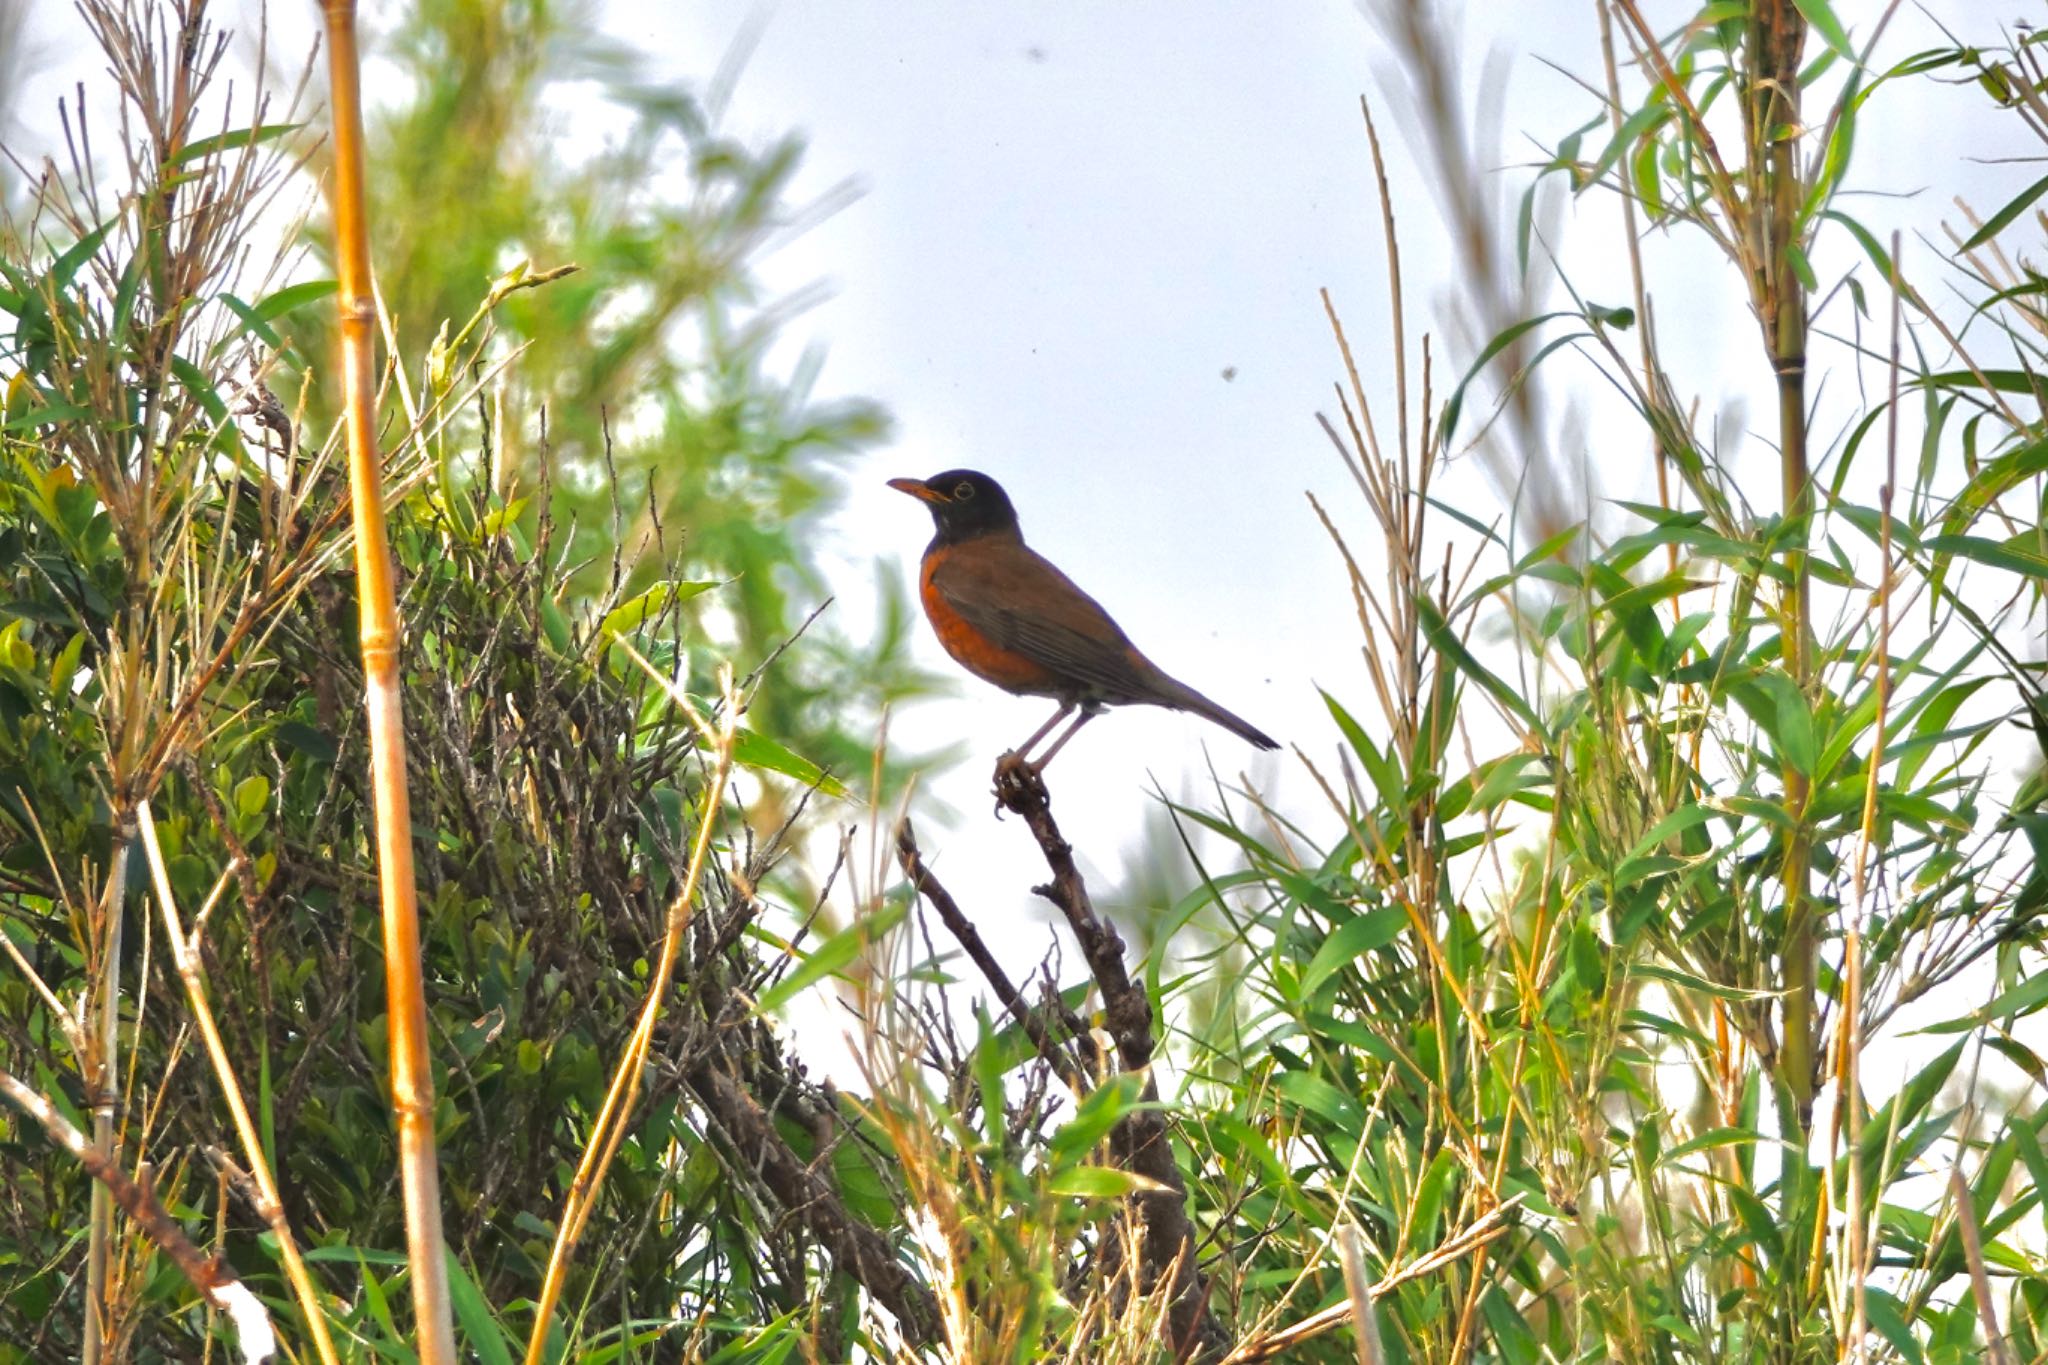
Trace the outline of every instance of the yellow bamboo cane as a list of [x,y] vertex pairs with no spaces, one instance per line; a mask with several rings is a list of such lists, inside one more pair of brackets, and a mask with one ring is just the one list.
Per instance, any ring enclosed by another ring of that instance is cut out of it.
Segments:
[[439,1204],[433,1088],[429,1064],[398,671],[399,630],[386,530],[380,462],[375,439],[374,297],[371,280],[365,195],[359,55],[356,41],[354,0],[323,0],[329,60],[334,166],[333,194],[342,364],[358,580],[360,635],[373,780],[387,988],[387,1035],[419,1359],[423,1365],[456,1365]]

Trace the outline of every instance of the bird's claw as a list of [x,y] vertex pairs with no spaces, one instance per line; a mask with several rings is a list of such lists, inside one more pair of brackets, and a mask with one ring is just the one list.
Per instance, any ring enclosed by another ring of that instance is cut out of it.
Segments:
[[996,814],[999,820],[1004,809],[1022,811],[1022,804],[1035,790],[1042,797],[1044,789],[1039,765],[1030,762],[1014,750],[1000,755],[995,766],[993,795],[996,803]]

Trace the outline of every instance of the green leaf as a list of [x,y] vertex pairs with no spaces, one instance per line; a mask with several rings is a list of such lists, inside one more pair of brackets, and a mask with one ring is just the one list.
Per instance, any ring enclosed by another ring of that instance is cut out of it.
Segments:
[[301,122],[263,125],[230,131],[194,140],[183,147],[171,159],[171,166],[186,166],[225,150],[260,144],[286,135],[305,127]]
[[261,774],[254,774],[244,779],[235,786],[232,799],[237,813],[245,818],[251,817],[262,811],[268,803],[271,787],[269,780]]
[[607,613],[601,621],[598,636],[603,639],[626,635],[641,628],[650,619],[658,619],[672,604],[690,599],[722,584],[723,580],[669,580],[659,582]]
[[1329,935],[1313,955],[1301,979],[1301,993],[1304,998],[1310,996],[1332,975],[1360,956],[1393,942],[1408,923],[1406,912],[1396,907],[1384,907],[1353,916]]
[[1077,1106],[1074,1115],[1052,1134],[1048,1146],[1049,1156],[1056,1169],[1068,1167],[1090,1152],[1127,1115],[1143,1107],[1144,1079],[1139,1075],[1127,1072],[1118,1074],[1090,1092]]
[[2048,971],[2044,971],[2026,979],[2000,994],[1981,1008],[1967,1015],[1932,1025],[1917,1031],[1921,1033],[1938,1034],[1961,1032],[1977,1029],[2006,1016],[2019,1016],[2033,1013],[2048,1002]]
[[2048,578],[2048,557],[2026,546],[2039,543],[2038,534],[2030,532],[2022,532],[2011,540],[2003,542],[1967,535],[1937,535],[1925,541],[1925,549],[1938,554],[1950,554],[2035,578]]
[[1460,671],[1477,683],[1510,712],[1519,719],[1538,737],[1547,738],[1547,732],[1534,711],[1514,689],[1480,664],[1470,653],[1427,598],[1418,598],[1417,603],[1424,628],[1432,648],[1455,664]]
[[736,731],[733,753],[734,760],[743,766],[786,776],[808,787],[839,799],[853,800],[849,790],[815,763],[795,753],[776,741],[750,729]]
[[1482,767],[1485,777],[1479,788],[1465,805],[1465,810],[1483,812],[1491,809],[1517,793],[1533,787],[1548,786],[1552,771],[1551,760],[1545,755],[1517,751]]
[[1047,1189],[1052,1194],[1069,1198],[1108,1200],[1158,1188],[1155,1182],[1129,1171],[1098,1165],[1078,1165],[1059,1170],[1048,1180]]
[[1732,1002],[1745,1002],[1770,998],[1771,992],[1746,989],[1716,984],[1689,972],[1655,963],[1637,963],[1630,967],[1630,977],[1640,979],[1646,978]]
[[1696,802],[1686,804],[1662,818],[1637,844],[1630,852],[1624,862],[1632,861],[1662,847],[1671,838],[1704,822],[1712,817],[1713,811]]
[[263,322],[268,323],[309,303],[323,299],[337,292],[338,282],[332,279],[320,279],[287,286],[276,291],[256,303],[251,310],[254,317]]
[[1387,754],[1383,753],[1359,724],[1331,694],[1319,689],[1328,710],[1365,768],[1383,805],[1390,811],[1405,811],[1408,806],[1405,786],[1398,767]]
[[481,1291],[452,1252],[443,1248],[450,1298],[471,1350],[486,1365],[512,1365],[513,1358],[507,1343],[507,1333],[493,1315]]
[[1751,686],[1732,689],[1738,701],[1770,738],[1775,753],[1784,766],[1803,775],[1812,775],[1817,761],[1818,751],[1811,712],[1804,695],[1788,675],[1772,669],[1765,669],[1754,675]]
[[810,986],[849,965],[866,947],[892,930],[907,912],[907,902],[893,901],[870,915],[857,920],[829,937],[802,960],[797,967],[761,994],[757,1003],[758,1012],[771,1015]]
[[[259,316],[254,308],[232,293],[222,292],[218,300],[243,321],[245,327],[241,330],[255,335],[274,351],[283,352],[288,349],[284,340],[267,321]],[[232,335],[223,339],[223,344],[234,339]],[[216,345],[214,353],[218,353],[222,346]]]
[[1440,444],[1447,449],[1451,446],[1467,388],[1496,356],[1515,343],[1518,339],[1547,322],[1561,318],[1578,319],[1578,315],[1570,312],[1552,312],[1519,321],[1504,329],[1489,341],[1452,392],[1444,407],[1440,425]]
[[189,360],[175,354],[170,361],[171,372],[178,378],[195,400],[214,422],[224,425],[228,422],[228,411],[213,382]]
[[1662,1153],[1661,1163],[1669,1164],[1698,1152],[1733,1146],[1764,1145],[1779,1145],[1779,1140],[1756,1129],[1737,1126],[1713,1128]]
[[1323,1119],[1341,1131],[1355,1138],[1362,1134],[1365,1112],[1355,1099],[1325,1080],[1302,1071],[1286,1071],[1279,1075],[1273,1085],[1283,1097]]
[[1865,1292],[1867,1316],[1871,1326],[1911,1365],[1924,1365],[1926,1358],[1919,1341],[1907,1322],[1903,1306],[1893,1295],[1874,1286],[1867,1286]]
[[1573,927],[1568,947],[1573,974],[1580,986],[1596,997],[1604,994],[1607,983],[1606,965],[1608,953],[1588,919],[1580,919]]
[[2044,194],[2048,194],[2048,177],[2043,177],[2028,186],[1989,217],[1962,245],[1961,250],[1967,252],[1988,242],[2018,218]]

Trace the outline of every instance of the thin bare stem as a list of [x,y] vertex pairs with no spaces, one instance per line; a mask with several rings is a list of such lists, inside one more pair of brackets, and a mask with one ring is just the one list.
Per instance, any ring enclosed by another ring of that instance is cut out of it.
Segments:
[[[134,834],[133,816],[124,811],[119,819],[105,888],[99,909],[103,958],[98,991],[95,998],[95,1034],[90,1054],[93,1061],[93,1152],[102,1165],[115,1166],[114,1136],[118,1096],[120,989],[123,911],[129,848]],[[91,1365],[99,1360],[108,1338],[107,1298],[113,1206],[110,1187],[101,1180],[93,1185],[89,1208],[84,1360]]]
[[[275,1236],[291,1287],[323,1365],[339,1365],[318,1289],[301,1256],[283,1210],[280,1193],[265,1156],[260,1135],[248,1109],[212,1012],[195,942],[186,935],[176,906],[149,803],[143,800],[136,809],[139,827],[157,901],[170,943],[172,957],[260,1196],[259,1211]],[[238,871],[232,865],[221,873],[222,886]]]

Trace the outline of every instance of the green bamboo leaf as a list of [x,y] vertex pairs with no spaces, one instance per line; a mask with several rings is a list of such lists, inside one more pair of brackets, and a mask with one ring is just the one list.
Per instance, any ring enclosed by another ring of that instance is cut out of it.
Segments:
[[2009,1016],[2016,1017],[2032,1014],[2048,1002],[2048,971],[2043,971],[2022,981],[2001,993],[1981,1008],[1966,1015],[1925,1027],[1917,1032],[1929,1034],[1940,1034],[1972,1031]]
[[1698,803],[1689,803],[1664,816],[1638,842],[1622,862],[1631,862],[1663,847],[1671,838],[1703,823],[1713,817],[1714,811]]
[[1564,318],[1578,318],[1578,314],[1567,312],[1552,312],[1519,321],[1505,328],[1489,341],[1454,389],[1444,408],[1440,426],[1440,444],[1447,449],[1451,446],[1467,388],[1495,357],[1521,337],[1548,321]]
[[1793,771],[1810,777],[1814,772],[1818,753],[1812,714],[1806,698],[1791,678],[1781,672],[1765,669],[1754,675],[1749,685],[1731,689],[1737,701],[1767,735],[1780,762]]
[[1655,148],[1655,132],[1673,117],[1673,107],[1659,100],[1633,112],[1613,134],[1592,166],[1578,181],[1581,187],[1595,185],[1616,165],[1627,151],[1640,143]]
[[1427,599],[1418,597],[1417,604],[1426,635],[1433,649],[1456,665],[1458,670],[1477,683],[1527,726],[1533,734],[1542,739],[1548,739],[1546,728],[1529,704],[1511,687],[1483,666],[1470,653]]
[[1920,385],[1939,388],[1948,387],[1968,389],[1988,388],[1998,392],[2034,397],[2040,387],[2040,380],[2028,371],[2007,369],[1961,369],[1926,374],[1915,382]]
[[444,1248],[449,1295],[456,1315],[471,1350],[486,1365],[512,1365],[513,1356],[507,1344],[508,1334],[492,1313],[482,1292],[452,1252]]
[[198,139],[188,143],[170,159],[173,166],[186,166],[210,157],[222,151],[264,143],[297,131],[306,125],[300,123],[265,124],[234,130]]
[[2018,218],[2044,194],[2048,194],[2048,177],[2044,177],[2029,185],[1990,216],[1962,245],[1961,249],[1966,252],[1987,243]]
[[1118,1074],[1091,1091],[1076,1107],[1074,1115],[1053,1133],[1048,1144],[1049,1155],[1055,1169],[1069,1166],[1092,1151],[1112,1129],[1128,1115],[1147,1106],[1143,1096],[1143,1077],[1127,1072]]
[[1395,940],[1408,923],[1406,912],[1396,907],[1383,907],[1354,916],[1331,933],[1317,950],[1302,975],[1300,991],[1304,998],[1311,996],[1332,975],[1363,955],[1385,946]]
[[1381,802],[1388,811],[1405,811],[1407,806],[1405,786],[1398,767],[1389,755],[1381,751],[1362,727],[1330,693],[1319,689],[1327,708],[1372,781]]
[[733,753],[734,761],[743,766],[788,777],[805,786],[839,799],[850,800],[853,794],[839,781],[814,762],[792,751],[780,743],[751,729],[741,729],[736,732]]
[[845,968],[869,945],[890,932],[905,915],[909,904],[904,901],[893,901],[870,915],[859,919],[829,937],[808,954],[796,967],[759,996],[756,1009],[763,1014],[772,1014],[813,984]]
[[1131,1194],[1154,1191],[1161,1188],[1156,1182],[1130,1171],[1098,1165],[1080,1165],[1059,1170],[1046,1182],[1049,1193],[1063,1197],[1100,1200],[1118,1199]]
[[1280,1074],[1274,1082],[1275,1088],[1282,1097],[1322,1119],[1346,1135],[1355,1139],[1363,1134],[1364,1111],[1355,1099],[1329,1082],[1307,1072],[1290,1070]]
[[[1521,791],[1549,784],[1552,773],[1551,761],[1547,755],[1518,752],[1481,766],[1485,777],[1462,810],[1487,812]],[[1445,812],[1448,819],[1451,812]]]
[[1733,1146],[1767,1146],[1782,1145],[1780,1140],[1751,1127],[1728,1126],[1710,1129],[1664,1152],[1660,1164],[1671,1164],[1698,1152]]
[[1926,540],[1924,548],[1937,554],[1952,555],[2031,577],[2048,577],[2048,558],[2028,546],[2040,543],[2038,532],[2023,532],[2010,540],[2002,542],[1970,535],[1937,535]]
[[1849,42],[1846,32],[1828,0],[1794,0],[1795,7],[1832,50],[1845,60],[1854,63],[1859,59]]
[[286,286],[266,296],[255,304],[251,310],[254,316],[267,323],[310,303],[326,298],[338,290],[338,281],[331,279],[320,279]]
[[600,622],[598,638],[605,639],[628,634],[639,629],[650,619],[657,618],[674,603],[688,600],[722,584],[723,580],[667,580],[659,582],[607,613]]
[[1891,1294],[1874,1286],[1865,1286],[1866,1309],[1870,1325],[1911,1365],[1925,1365],[1926,1359],[1922,1346],[1907,1322],[1903,1305]]
[[1646,978],[1732,1002],[1746,1002],[1771,998],[1771,992],[1720,985],[1683,970],[1653,963],[1638,963],[1630,967],[1631,978]]
[[170,369],[205,412],[217,423],[227,424],[229,416],[227,408],[211,380],[190,361],[180,356],[173,356],[170,361]]

